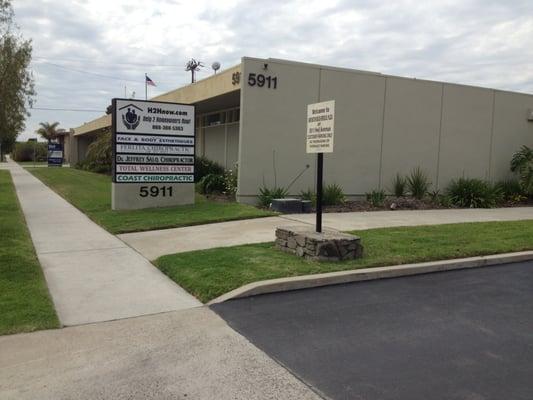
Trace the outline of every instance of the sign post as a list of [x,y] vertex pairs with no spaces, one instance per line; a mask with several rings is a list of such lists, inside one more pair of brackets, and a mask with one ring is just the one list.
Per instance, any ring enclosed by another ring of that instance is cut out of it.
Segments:
[[333,153],[334,133],[335,100],[309,104],[307,110],[307,125],[306,148],[306,153],[317,153],[317,158],[316,209],[316,232],[322,232],[322,209],[323,175],[323,153]]
[[194,203],[195,124],[195,109],[193,105],[125,99],[112,99],[112,147],[113,151],[112,178],[112,209],[117,210],[168,206]]

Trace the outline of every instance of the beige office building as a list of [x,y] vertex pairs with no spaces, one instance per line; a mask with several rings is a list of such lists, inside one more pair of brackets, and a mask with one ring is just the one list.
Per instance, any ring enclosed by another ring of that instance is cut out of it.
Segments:
[[[315,187],[315,155],[306,154],[306,117],[308,104],[335,99],[335,126],[334,153],[324,155],[324,183],[339,183],[348,196],[360,196],[376,188],[389,189],[396,173],[405,174],[418,165],[428,173],[433,189],[443,189],[451,180],[462,176],[496,181],[510,177],[509,164],[512,154],[522,145],[533,146],[533,95],[448,83],[399,77],[369,72],[273,59],[262,59],[243,57],[240,64],[210,77],[159,96],[152,100],[196,104],[196,125],[197,155],[203,155],[229,168],[238,165],[239,173],[237,199],[242,202],[254,202],[261,186],[289,188],[290,194],[297,195],[300,191]],[[74,129],[71,146],[71,163],[84,158],[88,145],[101,132],[110,126],[110,116],[106,115]]]

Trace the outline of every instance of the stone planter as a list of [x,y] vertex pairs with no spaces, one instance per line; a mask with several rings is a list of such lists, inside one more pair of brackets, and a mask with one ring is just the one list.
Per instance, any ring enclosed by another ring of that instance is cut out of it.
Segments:
[[298,256],[317,261],[340,261],[354,259],[362,257],[363,253],[363,249],[360,238],[356,236],[336,231],[326,230],[320,233],[315,232],[314,229],[307,227],[291,226],[289,227],[280,227],[276,229],[276,246],[279,250],[294,254]]

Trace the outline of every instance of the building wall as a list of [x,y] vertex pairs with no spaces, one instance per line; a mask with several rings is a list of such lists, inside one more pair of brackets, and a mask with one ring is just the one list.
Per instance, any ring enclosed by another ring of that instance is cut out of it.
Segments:
[[[533,122],[527,122],[527,110],[533,108],[533,96],[529,95],[461,85],[396,77],[366,72],[269,59],[243,58],[241,82],[241,113],[239,159],[240,164],[238,201],[253,202],[261,185],[290,187],[289,193],[294,195],[315,185],[315,156],[305,154],[306,110],[307,104],[329,100],[336,100],[334,153],[324,155],[324,175],[326,183],[339,183],[349,196],[360,196],[375,188],[389,189],[396,173],[407,174],[412,168],[420,166],[428,175],[434,189],[443,189],[453,179],[463,176],[494,180],[508,178],[510,157],[522,144],[533,146]],[[277,77],[277,89],[249,85],[247,81],[250,73]],[[291,185],[295,177],[303,171],[302,176]]]
[[493,134],[491,146],[491,156],[490,169],[491,177],[496,180],[504,179],[509,177],[510,173],[508,169],[511,155],[522,145],[532,146],[533,136],[533,122],[527,120],[527,109],[533,109],[533,96],[529,95],[515,93],[496,91],[495,98],[493,130]]
[[[291,188],[291,192],[296,193],[302,188],[313,187],[314,183],[313,176],[315,157],[305,154],[305,124],[306,104],[318,101],[319,70],[315,68],[302,68],[298,65],[269,62],[268,71],[263,71],[263,64],[268,60],[259,60],[243,59],[241,82],[241,107],[239,141],[239,172],[237,197],[239,201],[254,202],[260,186],[264,184],[270,187],[275,185],[287,187],[290,183],[301,171],[305,171],[299,180]],[[277,89],[271,89],[249,86],[246,80],[249,73],[263,73],[278,77]],[[306,169],[307,164],[310,168]]]

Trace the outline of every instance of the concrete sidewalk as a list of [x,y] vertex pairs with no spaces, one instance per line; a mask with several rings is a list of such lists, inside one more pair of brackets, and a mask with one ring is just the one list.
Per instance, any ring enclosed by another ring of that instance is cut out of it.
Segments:
[[303,383],[233,330],[219,317],[205,306],[192,309],[88,325],[0,337],[0,398],[6,400],[38,399],[42,400],[143,399],[252,400],[275,399],[300,399],[319,400],[320,398]]
[[124,318],[194,307],[202,304],[169,279],[141,255],[117,238],[95,224],[82,213],[14,162],[10,162],[9,167],[29,230],[61,323],[65,325],[73,325]]
[[[219,247],[224,247],[250,243],[270,242],[275,239],[274,233],[277,226],[290,225],[304,225],[313,226],[315,219],[315,214],[294,214],[277,217],[272,217],[241,221],[236,221],[189,227],[126,234],[118,235],[122,240],[137,250],[147,258],[153,260],[163,255],[182,252]],[[354,230],[361,230],[385,227],[426,225],[471,222],[505,221],[533,219],[533,207],[517,207],[513,208],[481,209],[457,209],[389,211],[335,213],[328,213],[323,215],[323,225],[327,228],[343,231]]]

